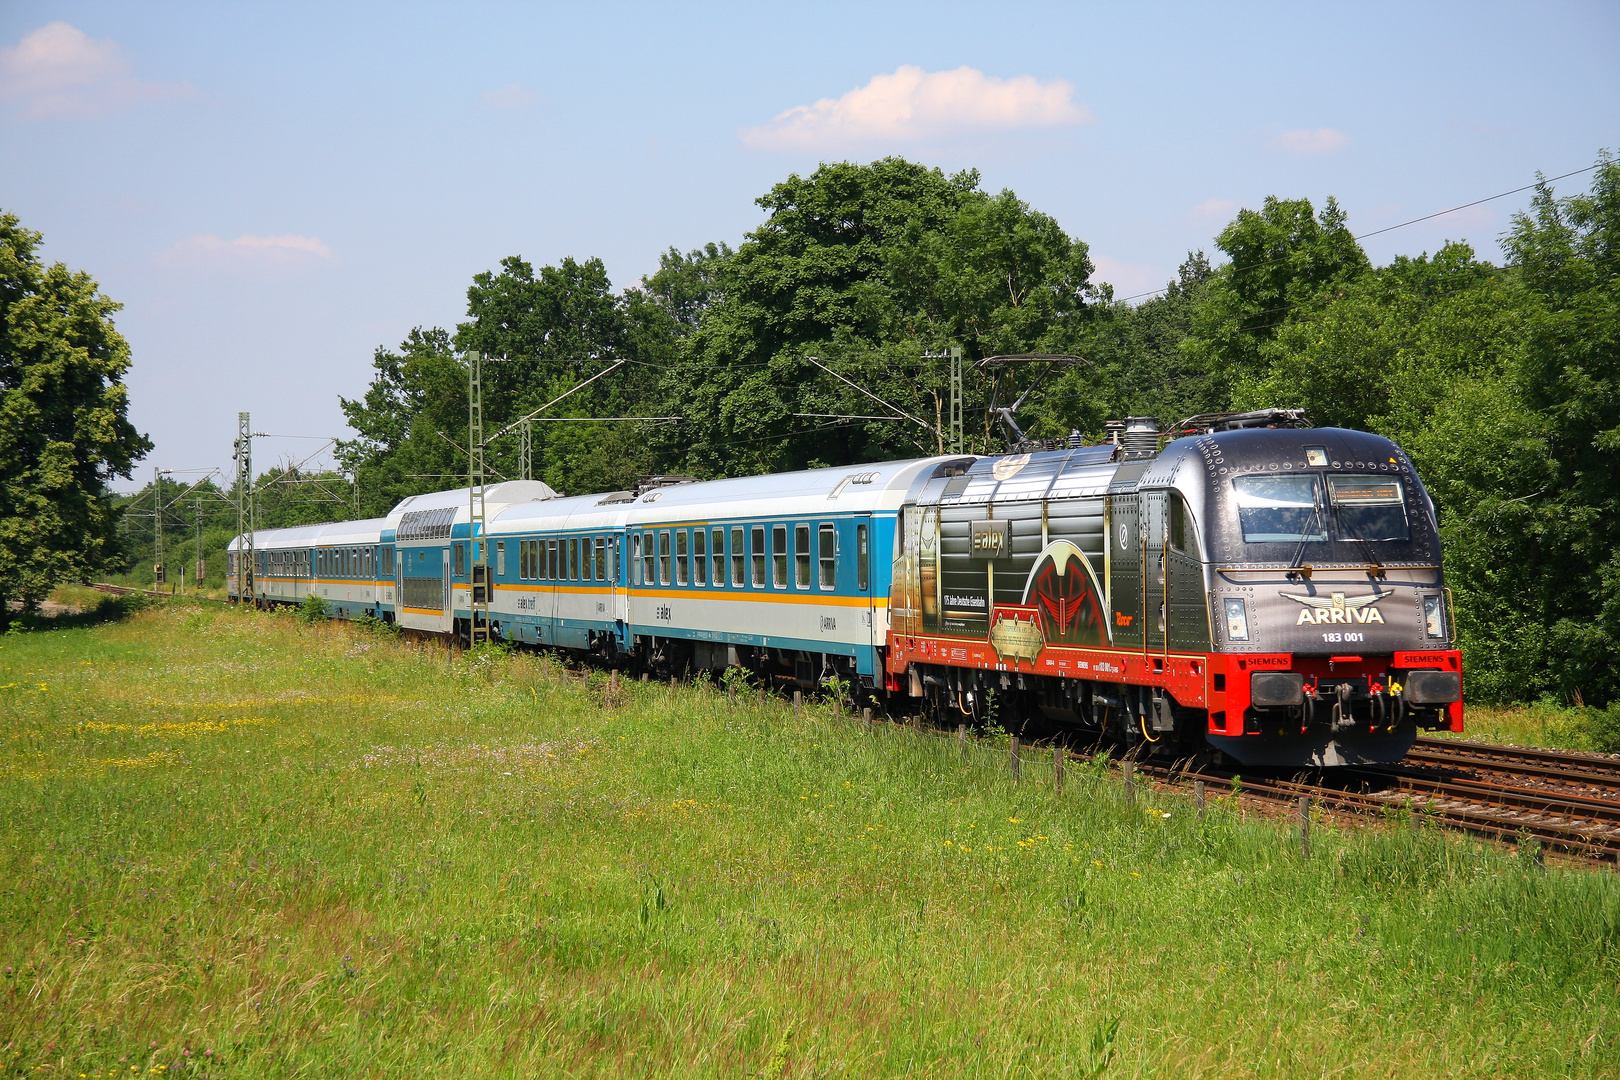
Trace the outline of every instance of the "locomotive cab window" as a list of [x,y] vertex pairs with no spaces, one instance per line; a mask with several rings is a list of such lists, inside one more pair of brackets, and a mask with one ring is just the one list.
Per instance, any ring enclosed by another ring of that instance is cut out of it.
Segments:
[[1244,541],[1251,543],[1290,543],[1323,541],[1327,540],[1326,521],[1318,479],[1313,474],[1249,475],[1234,478],[1233,482]]
[[1184,554],[1197,554],[1196,530],[1186,503],[1181,495],[1172,492],[1169,499],[1168,511],[1169,523],[1169,542],[1172,549]]
[[1410,539],[1410,529],[1406,511],[1402,481],[1394,478],[1367,476],[1343,476],[1331,475],[1327,477],[1337,531],[1343,539],[1374,541],[1404,541]]

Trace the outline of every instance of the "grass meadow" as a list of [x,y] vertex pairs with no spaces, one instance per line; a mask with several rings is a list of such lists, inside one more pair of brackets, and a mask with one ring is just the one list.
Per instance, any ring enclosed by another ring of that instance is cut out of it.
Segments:
[[1115,773],[1078,767],[1058,799],[1038,759],[1013,784],[1003,750],[852,722],[829,707],[728,699],[719,688],[585,682],[538,655],[454,654],[340,625],[304,625],[289,617],[171,603],[104,625],[0,637],[0,968],[0,1064],[14,1076],[122,1077],[1445,1077],[1620,1076],[1620,874],[1536,864],[1510,850],[1407,827],[1316,823],[1308,857],[1286,824],[1247,817],[1227,796],[1213,798],[1201,822],[1180,793],[1122,798]]

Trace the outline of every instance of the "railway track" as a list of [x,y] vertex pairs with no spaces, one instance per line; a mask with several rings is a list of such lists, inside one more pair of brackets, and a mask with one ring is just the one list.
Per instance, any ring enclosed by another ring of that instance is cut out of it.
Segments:
[[157,599],[187,598],[219,603],[228,602],[215,597],[198,596],[193,593],[173,593],[157,590],[147,590],[107,583],[88,583],[87,587],[97,591],[114,595],[126,595],[137,594]]
[[1620,864],[1620,759],[1597,755],[1424,738],[1403,764],[1315,773],[1292,777],[1262,777],[1207,767],[1167,767],[1148,761],[1136,765],[1145,774],[1176,785],[1200,781],[1213,786],[1230,786],[1236,777],[1243,795],[1291,803],[1303,795],[1335,811],[1390,818],[1405,817],[1416,827],[1448,828],[1502,841],[1534,840],[1546,848],[1583,858]]

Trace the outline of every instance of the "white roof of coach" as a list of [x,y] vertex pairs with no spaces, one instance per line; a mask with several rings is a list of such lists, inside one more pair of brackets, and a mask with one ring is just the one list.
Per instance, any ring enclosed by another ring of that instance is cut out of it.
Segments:
[[601,504],[613,493],[597,493],[589,495],[557,498],[541,503],[524,503],[508,507],[490,522],[489,535],[496,536],[545,529],[577,528],[582,529],[611,529],[623,526],[628,502]]
[[[311,547],[348,544],[374,544],[379,542],[381,530],[386,523],[385,519],[375,518],[352,521],[329,523],[256,531],[254,535],[255,547],[263,549],[280,548]],[[240,537],[233,537],[226,550],[238,550]]]
[[[543,481],[518,480],[489,484],[484,488],[486,518],[492,519],[508,506],[557,499],[557,492]],[[468,522],[469,496],[467,486],[409,497],[397,504],[388,515],[385,527],[396,528],[406,513],[438,509],[451,509],[455,511],[453,522],[457,524]]]
[[788,516],[859,512],[897,509],[916,478],[947,463],[960,462],[964,467],[976,459],[967,455],[950,455],[916,459],[837,467],[664,486],[645,493],[629,506],[631,523],[700,518],[714,513],[716,506],[743,508],[752,516]]

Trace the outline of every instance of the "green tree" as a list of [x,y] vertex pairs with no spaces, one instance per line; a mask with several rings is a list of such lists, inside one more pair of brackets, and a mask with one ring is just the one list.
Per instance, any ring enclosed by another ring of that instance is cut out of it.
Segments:
[[1318,215],[1308,199],[1286,200],[1268,197],[1259,211],[1244,209],[1215,240],[1218,247],[1230,257],[1203,290],[1188,345],[1216,382],[1233,392],[1246,381],[1263,377],[1269,364],[1265,349],[1298,308],[1319,300],[1366,273],[1370,263],[1345,224],[1345,215],[1331,196]]
[[124,377],[130,365],[128,345],[113,326],[112,315],[122,307],[103,295],[90,275],[40,261],[36,253],[42,235],[22,227],[16,215],[0,211],[0,620],[6,619],[6,600],[17,597],[31,607],[61,581],[86,577],[118,559],[117,516],[105,485],[115,477],[129,477],[134,463],[151,450],[151,443],[128,422]]
[[[1031,350],[1065,320],[1084,319],[1103,298],[1090,284],[1087,248],[1011,193],[987,194],[972,171],[950,175],[902,159],[889,158],[868,164],[826,163],[808,177],[791,176],[757,200],[769,217],[718,269],[715,299],[684,343],[665,383],[672,409],[690,420],[660,452],[699,475],[747,473],[909,456],[940,449],[939,424],[948,398],[947,361],[922,357],[960,343],[970,360],[997,353]],[[990,394],[990,381],[969,368],[967,376],[968,415],[977,421]],[[999,435],[969,427],[980,449],[1000,445]],[[896,408],[916,419],[839,419],[891,415]]]
[[1620,520],[1620,296],[1620,160],[1601,153],[1588,194],[1558,199],[1545,183],[1538,188],[1528,213],[1517,215],[1503,246],[1536,306],[1529,319],[1523,356],[1526,403],[1542,418],[1552,473],[1546,493],[1547,546],[1556,554],[1556,603],[1547,611],[1553,674],[1561,692],[1600,705],[1620,698]]
[[426,329],[414,328],[395,352],[379,347],[373,355],[373,379],[362,399],[340,399],[340,405],[357,438],[338,443],[337,457],[357,477],[362,513],[381,517],[403,498],[454,486],[466,471],[464,450],[467,418],[467,368],[454,354],[449,333],[439,328]]

